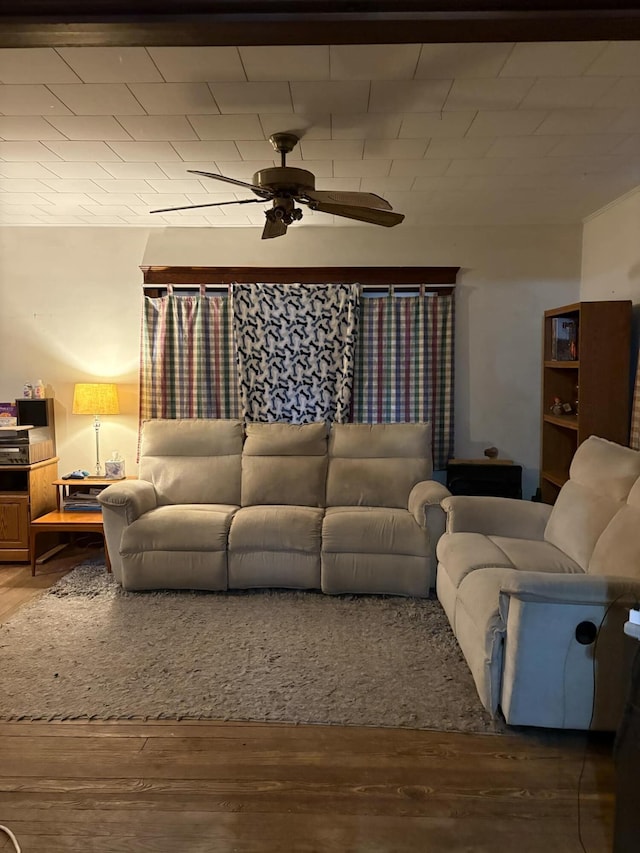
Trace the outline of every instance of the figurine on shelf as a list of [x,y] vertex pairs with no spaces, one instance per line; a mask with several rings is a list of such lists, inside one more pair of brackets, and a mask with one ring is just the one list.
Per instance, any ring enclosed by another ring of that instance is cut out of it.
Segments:
[[552,414],[558,416],[563,414],[563,408],[562,403],[560,398],[556,396],[554,399],[553,405],[549,408]]

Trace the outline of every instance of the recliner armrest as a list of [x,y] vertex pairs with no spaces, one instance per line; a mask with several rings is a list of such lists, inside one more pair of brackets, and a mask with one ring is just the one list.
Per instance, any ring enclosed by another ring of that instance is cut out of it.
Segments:
[[429,588],[433,587],[435,583],[435,571],[437,563],[436,554],[436,546],[445,529],[445,514],[441,506],[442,499],[450,495],[450,491],[442,484],[436,481],[429,480],[416,483],[409,494],[408,505],[408,510],[413,516],[418,524],[427,531],[429,542],[429,569],[430,573]]
[[628,607],[637,602],[640,595],[640,581],[623,577],[579,574],[559,574],[531,571],[523,572],[513,571],[498,578],[500,618],[506,625],[504,660],[500,704],[507,722],[512,725],[531,725],[561,728],[615,730],[619,722],[628,680],[628,645],[625,641],[623,626]]
[[509,498],[482,496],[463,496],[457,495],[445,498],[442,502],[442,506],[447,516],[447,529],[448,533],[461,532],[468,532],[515,538],[542,540],[552,507],[546,504]]
[[[431,480],[418,482],[414,485],[409,495],[408,504],[408,510],[412,514],[419,525],[425,529],[428,525],[429,508],[436,507],[439,512],[441,511],[441,501],[452,494],[447,487],[437,481]],[[442,513],[443,522],[444,520],[444,514]]]
[[560,574],[530,571],[519,571],[510,575],[508,580],[501,585],[500,594],[526,601],[546,603],[600,605],[606,606],[615,602],[635,606],[640,599],[640,581],[621,576],[614,576],[579,574]]
[[103,490],[98,496],[98,500],[101,505],[115,511],[126,523],[130,524],[145,513],[157,507],[157,497],[155,488],[151,482],[144,480],[124,480],[120,483],[112,484]]

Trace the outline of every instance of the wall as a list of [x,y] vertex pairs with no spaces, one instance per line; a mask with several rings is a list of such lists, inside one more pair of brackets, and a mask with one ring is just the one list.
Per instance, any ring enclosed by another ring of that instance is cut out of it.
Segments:
[[121,416],[104,417],[100,433],[101,459],[106,459],[114,448],[125,454],[127,469],[134,473],[138,396],[138,346],[140,330],[140,272],[138,268],[148,238],[145,229],[15,228],[0,228],[0,401],[9,401],[22,394],[23,382],[44,379],[47,395],[55,398],[55,422],[60,475],[80,467],[93,472],[95,465],[95,435],[92,416],[71,415],[74,382],[115,381],[119,389]]
[[502,458],[511,458],[524,466],[524,494],[529,497],[537,487],[539,460],[541,319],[543,310],[579,299],[580,226],[555,227],[387,229],[351,226],[341,228],[304,226],[277,240],[261,241],[259,229],[103,229],[0,228],[0,401],[20,395],[24,380],[42,377],[56,400],[56,422],[61,473],[80,467],[91,468],[95,454],[91,418],[70,415],[73,383],[99,377],[119,383],[122,415],[104,422],[101,433],[102,456],[115,447],[125,455],[128,471],[135,474],[141,264],[238,266],[353,265],[411,265],[460,266],[456,302],[456,456],[477,459],[487,445],[496,445]]
[[634,304],[640,304],[640,187],[592,216],[584,222],[580,301],[594,301],[614,299],[631,299]]
[[630,299],[633,304],[633,324],[630,393],[633,393],[635,372],[639,363],[640,336],[640,187],[590,217],[584,224],[580,301],[595,301],[617,299]]

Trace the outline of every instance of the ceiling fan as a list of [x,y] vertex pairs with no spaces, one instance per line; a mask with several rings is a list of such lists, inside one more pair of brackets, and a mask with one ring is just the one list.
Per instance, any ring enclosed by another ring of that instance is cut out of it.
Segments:
[[405,215],[394,212],[388,202],[377,194],[362,192],[321,191],[315,189],[315,176],[307,170],[286,166],[286,157],[300,140],[295,133],[275,133],[268,139],[281,157],[281,166],[261,169],[253,175],[253,184],[207,171],[187,170],[191,173],[218,180],[253,191],[259,198],[183,206],[150,211],[153,213],[162,213],[187,209],[239,204],[272,202],[272,207],[265,211],[266,221],[261,239],[274,238],[285,234],[289,225],[302,218],[302,211],[295,203],[306,205],[312,210],[388,227],[396,225],[403,221]]

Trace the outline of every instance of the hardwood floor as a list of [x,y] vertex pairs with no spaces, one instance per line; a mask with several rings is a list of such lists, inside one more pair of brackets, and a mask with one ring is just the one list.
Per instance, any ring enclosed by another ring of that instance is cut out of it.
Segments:
[[78,544],[70,544],[55,557],[38,566],[36,576],[32,578],[30,565],[25,563],[16,564],[0,563],[0,624],[6,622],[17,609],[37,597],[46,589],[84,560],[96,556],[102,546],[95,539],[96,543],[89,547]]
[[[582,853],[607,853],[611,850],[614,782],[611,736],[585,736],[579,733],[518,729],[507,735],[478,735],[409,730],[220,722],[15,723],[0,723],[0,821],[15,832],[24,853],[326,853]],[[41,574],[32,579],[28,567],[0,565],[0,622],[79,561],[66,555],[41,567]],[[0,833],[0,852],[10,853],[13,845]]]

